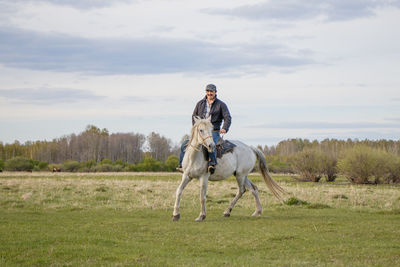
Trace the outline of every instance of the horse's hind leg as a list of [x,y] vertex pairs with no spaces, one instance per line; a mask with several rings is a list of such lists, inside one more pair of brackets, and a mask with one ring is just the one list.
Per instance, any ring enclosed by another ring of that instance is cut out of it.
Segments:
[[224,211],[223,216],[228,217],[229,217],[232,210],[236,204],[239,199],[241,198],[245,191],[245,187],[244,183],[246,178],[246,176],[242,177],[244,176],[240,177],[236,176],[236,179],[239,187],[237,193],[235,197],[230,204],[228,208]]
[[255,199],[256,203],[256,211],[251,215],[254,216],[260,216],[262,213],[262,207],[259,198],[258,190],[257,186],[256,186],[246,177],[245,181],[245,185],[252,193]]

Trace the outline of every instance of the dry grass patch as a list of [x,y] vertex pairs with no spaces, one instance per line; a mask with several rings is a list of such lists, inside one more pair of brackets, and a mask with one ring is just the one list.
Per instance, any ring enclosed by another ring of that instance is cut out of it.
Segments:
[[[178,174],[152,173],[148,181],[145,175],[150,175],[141,173],[138,180],[133,179],[132,173],[127,174],[113,173],[104,178],[105,173],[97,174],[68,174],[64,176],[59,174],[48,174],[32,177],[33,174],[27,174],[23,177],[19,177],[20,173],[13,177],[6,174],[8,178],[0,177],[0,201],[7,206],[24,206],[33,208],[56,209],[95,209],[107,207],[111,209],[131,211],[138,208],[161,209],[172,209],[175,198],[175,191],[180,181]],[[400,191],[398,186],[380,185],[381,186],[365,185],[309,184],[294,182],[279,181],[278,183],[289,193],[284,199],[294,197],[311,205],[323,205],[334,208],[381,210],[400,210],[400,203],[399,199]],[[234,196],[237,190],[236,180],[232,177],[227,180],[219,182],[210,182],[208,189],[208,209],[225,209]],[[264,208],[285,207],[282,202],[278,201],[268,190],[264,182],[260,181],[258,176],[253,176],[259,189],[261,203]],[[199,207],[199,184],[197,180],[193,180],[184,191],[182,199],[182,207]],[[255,207],[253,195],[247,192],[238,203],[236,207],[242,207],[252,212]],[[120,177],[127,177],[127,179],[120,179]],[[156,175],[160,175],[159,181]]]

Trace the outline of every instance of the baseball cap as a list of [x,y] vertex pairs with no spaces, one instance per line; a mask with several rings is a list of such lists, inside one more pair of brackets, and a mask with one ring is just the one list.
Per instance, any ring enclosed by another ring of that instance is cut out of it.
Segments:
[[217,91],[216,86],[213,84],[208,84],[206,87],[206,91]]

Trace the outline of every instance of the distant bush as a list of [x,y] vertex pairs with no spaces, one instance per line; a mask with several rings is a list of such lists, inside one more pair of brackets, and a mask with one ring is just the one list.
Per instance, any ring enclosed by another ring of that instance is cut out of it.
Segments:
[[92,169],[95,172],[119,172],[123,170],[122,166],[120,165],[104,164],[100,164],[96,166]]
[[39,171],[47,170],[48,168],[49,163],[47,162],[42,161],[38,163],[35,167],[37,167]]
[[269,171],[273,173],[294,173],[294,171],[289,161],[288,162],[288,157],[273,155],[269,155],[265,157],[267,158],[266,159]]
[[167,159],[165,163],[165,171],[175,171],[178,166],[179,162],[179,158],[178,157],[174,155],[170,155]]
[[5,162],[2,160],[0,160],[0,170],[3,170],[5,166]]
[[331,155],[325,153],[321,153],[320,156],[320,164],[321,172],[325,175],[327,183],[328,182],[332,182],[336,179],[338,170],[337,169],[337,158]]
[[175,170],[176,167],[178,163],[178,160],[176,156],[170,156],[169,160],[168,158],[166,162],[166,163],[161,162],[155,159],[150,156],[148,156],[144,158],[142,162],[135,164],[126,164],[123,170],[127,171],[142,172],[149,172],[166,171],[170,171]]
[[397,156],[382,150],[374,149],[365,145],[359,145],[347,150],[344,154],[343,158],[339,160],[338,165],[339,170],[353,183],[361,184],[376,183],[398,183],[400,180],[400,158]]
[[80,170],[81,166],[81,164],[77,161],[70,160],[66,160],[62,165],[61,167],[62,171],[73,172],[78,172]]
[[105,163],[104,164],[100,164],[94,167],[93,170],[95,172],[112,172],[113,170],[113,165]]
[[36,171],[41,171],[39,167],[36,165],[33,167],[33,171],[38,172]]
[[378,165],[378,157],[376,151],[372,148],[365,146],[356,146],[344,152],[344,157],[338,161],[338,166],[339,170],[345,175],[347,179],[353,183],[362,184],[371,183],[370,179],[373,177],[376,172]]
[[32,171],[34,167],[33,161],[23,157],[15,157],[10,159],[5,162],[5,170],[12,171]]
[[388,184],[393,183],[399,183],[400,181],[400,157],[399,157],[395,155],[384,151],[380,151],[378,155],[378,168],[375,175],[376,177],[376,182],[379,183],[384,183]]
[[140,172],[151,171],[162,171],[163,169],[162,163],[158,161],[151,157],[145,157],[143,161],[144,162],[139,163],[134,165],[131,170]]
[[114,163],[109,159],[106,158],[104,159],[100,162],[101,165],[106,164],[112,165]]
[[85,162],[81,162],[82,170],[86,171],[90,171],[92,169],[96,166],[96,161],[94,160],[89,160]]
[[113,171],[117,172],[121,172],[125,169],[124,168],[122,165],[116,164],[114,165],[113,166]]
[[313,150],[304,150],[294,155],[292,159],[293,165],[294,170],[300,175],[300,180],[304,181],[308,181],[317,182],[321,179],[322,174],[321,159],[322,158],[321,154]]
[[125,167],[127,163],[121,160],[118,160],[114,161],[113,165],[119,165],[123,167],[121,168],[125,168]]
[[389,168],[389,174],[387,178],[387,182],[390,183],[400,183],[400,157],[397,157],[393,155],[393,156],[390,161]]

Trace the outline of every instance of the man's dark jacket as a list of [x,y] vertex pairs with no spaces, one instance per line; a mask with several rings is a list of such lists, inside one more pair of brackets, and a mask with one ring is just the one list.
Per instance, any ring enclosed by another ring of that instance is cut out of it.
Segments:
[[[212,104],[211,107],[211,123],[213,124],[214,128],[215,131],[219,131],[221,125],[223,119],[224,121],[223,126],[222,128],[226,130],[227,133],[231,124],[231,116],[226,104],[217,98],[216,98]],[[197,116],[201,118],[205,118],[205,110],[207,103],[207,97],[204,98],[198,102],[193,112],[192,119],[192,124],[194,124],[195,123],[193,117]]]

